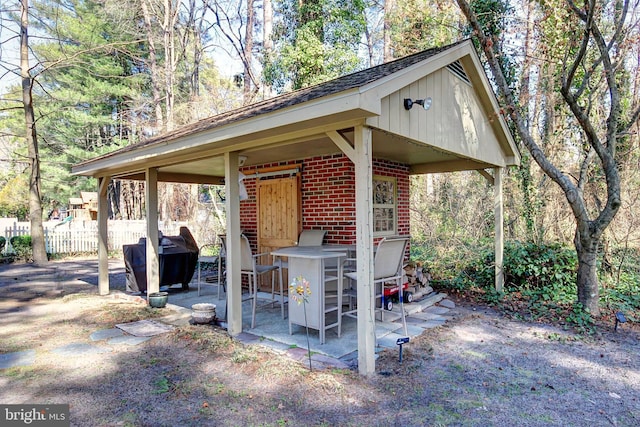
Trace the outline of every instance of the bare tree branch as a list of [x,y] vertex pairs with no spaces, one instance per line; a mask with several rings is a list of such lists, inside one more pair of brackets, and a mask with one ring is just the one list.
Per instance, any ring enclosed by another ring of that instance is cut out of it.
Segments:
[[472,27],[475,36],[479,41],[488,60],[488,64],[500,93],[506,106],[506,111],[515,124],[518,134],[536,162],[546,174],[560,186],[567,196],[575,216],[587,219],[588,215],[585,205],[581,201],[577,187],[556,167],[548,160],[540,147],[527,131],[526,121],[517,107],[516,99],[503,74],[493,49],[493,41],[485,35],[482,26],[466,0],[457,0],[458,5]]
[[[599,290],[596,259],[601,237],[614,218],[621,205],[620,177],[616,160],[617,138],[622,128],[630,126],[638,120],[639,109],[632,99],[635,109],[629,118],[632,122],[622,123],[622,105],[617,80],[623,70],[624,39],[630,0],[621,0],[614,3],[615,12],[601,9],[608,5],[596,0],[585,0],[579,7],[574,0],[565,0],[567,9],[581,25],[582,30],[568,35],[560,81],[560,93],[579,126],[584,145],[588,145],[581,163],[576,183],[552,164],[532,138],[526,127],[526,121],[502,73],[499,61],[495,53],[500,51],[500,47],[493,44],[493,40],[484,34],[482,26],[472,10],[467,0],[456,0],[481,44],[500,95],[523,143],[544,173],[561,187],[576,221],[574,241],[579,261],[577,279],[579,301],[594,314],[599,312],[598,300]],[[595,211],[592,219],[583,191],[595,171],[601,173],[606,182],[606,203],[595,192],[591,198],[595,204]],[[607,26],[606,37],[612,37],[608,42],[599,25]],[[599,118],[600,113],[609,109],[602,123]],[[554,13],[553,6],[547,5],[549,12]],[[594,169],[597,158],[599,169]],[[621,58],[619,63],[614,58]]]

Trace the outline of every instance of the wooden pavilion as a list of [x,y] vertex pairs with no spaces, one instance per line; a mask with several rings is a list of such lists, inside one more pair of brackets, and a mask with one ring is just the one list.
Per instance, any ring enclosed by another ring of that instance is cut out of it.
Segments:
[[[520,156],[482,66],[470,40],[464,40],[451,45],[431,49],[323,83],[202,120],[162,135],[76,165],[71,169],[74,174],[98,178],[99,274],[99,293],[109,293],[107,254],[107,188],[111,179],[145,180],[147,219],[147,279],[149,293],[159,290],[158,253],[158,214],[157,185],[159,181],[225,185],[227,221],[228,332],[233,336],[242,332],[240,253],[239,234],[252,226],[257,230],[257,244],[273,247],[286,245],[306,225],[323,227],[306,207],[319,197],[340,198],[344,204],[335,208],[329,234],[338,243],[349,242],[356,245],[358,300],[358,364],[360,374],[375,373],[375,325],[367,320],[374,309],[374,290],[372,284],[374,239],[386,234],[408,232],[408,218],[397,203],[384,207],[394,217],[380,223],[374,213],[380,208],[372,196],[374,180],[381,175],[392,176],[407,183],[396,196],[408,200],[408,175],[469,170],[478,171],[494,185],[495,211],[496,287],[502,288],[503,228],[502,201],[502,174],[506,167],[519,164]],[[251,184],[254,198],[246,202],[240,200],[241,173],[257,178],[287,173],[303,184],[286,187],[297,197],[289,197],[291,205],[271,202]],[[271,217],[287,217],[290,225],[279,243],[259,236],[259,224],[267,221],[260,206],[272,206],[282,204],[284,215],[271,213]],[[311,191],[309,181],[305,181],[305,168],[310,169],[311,164],[324,171],[318,179],[337,185]],[[253,203],[258,212],[243,210],[243,203]]]

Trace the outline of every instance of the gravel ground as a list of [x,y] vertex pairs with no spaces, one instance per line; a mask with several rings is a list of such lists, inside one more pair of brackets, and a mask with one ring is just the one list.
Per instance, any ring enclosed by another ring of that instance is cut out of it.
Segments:
[[[640,359],[638,330],[627,323],[615,333],[603,326],[597,336],[581,337],[554,326],[508,320],[492,310],[459,302],[445,326],[429,330],[405,346],[401,364],[396,351],[384,351],[377,361],[378,372],[367,379],[350,370],[309,371],[306,366],[259,345],[246,346],[228,338],[222,330],[208,327],[185,326],[136,346],[110,346],[103,342],[91,342],[89,335],[96,330],[112,327],[117,323],[155,315],[148,308],[124,299],[97,297],[93,286],[83,286],[65,272],[50,286],[55,292],[46,292],[46,283],[38,282],[38,295],[31,294],[29,286],[19,286],[20,279],[3,278],[0,266],[0,285],[5,295],[0,301],[0,353],[30,349],[37,350],[33,365],[0,370],[0,403],[70,403],[72,425],[85,426],[336,426],[640,426]],[[56,354],[53,350],[69,342],[92,344],[106,352],[75,357]]]
[[617,334],[608,333],[587,340],[552,326],[517,322],[504,319],[489,309],[466,308],[458,307],[458,319],[437,330],[429,331],[419,339],[428,341],[433,348],[432,357],[421,362],[415,355],[413,361],[422,389],[414,402],[428,402],[422,409],[424,424],[412,422],[417,419],[415,413],[405,418],[401,424],[411,425],[546,426],[640,426],[640,373],[639,342],[637,332],[619,329]]

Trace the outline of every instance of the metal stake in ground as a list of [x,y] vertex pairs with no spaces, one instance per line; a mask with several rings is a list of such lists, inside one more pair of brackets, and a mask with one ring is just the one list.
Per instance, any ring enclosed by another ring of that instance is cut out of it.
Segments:
[[620,311],[616,313],[615,317],[616,317],[615,321],[614,332],[617,332],[619,322],[620,323],[624,323],[626,322],[626,318],[622,312]]
[[399,362],[402,363],[402,356],[403,344],[405,344],[409,342],[410,338],[408,337],[405,337],[397,339],[396,343],[399,347]]

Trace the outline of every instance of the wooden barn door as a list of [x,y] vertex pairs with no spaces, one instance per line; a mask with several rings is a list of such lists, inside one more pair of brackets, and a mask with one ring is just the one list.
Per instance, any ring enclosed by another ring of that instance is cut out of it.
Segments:
[[[296,244],[301,226],[301,208],[299,186],[299,175],[287,177],[257,180],[258,228],[258,248],[260,253],[269,253],[276,248],[292,246]],[[270,289],[270,283],[266,276],[260,286],[265,290]],[[287,283],[286,269],[283,273],[284,288],[287,289]],[[262,263],[271,262],[272,259],[269,255],[269,259],[261,260]]]

